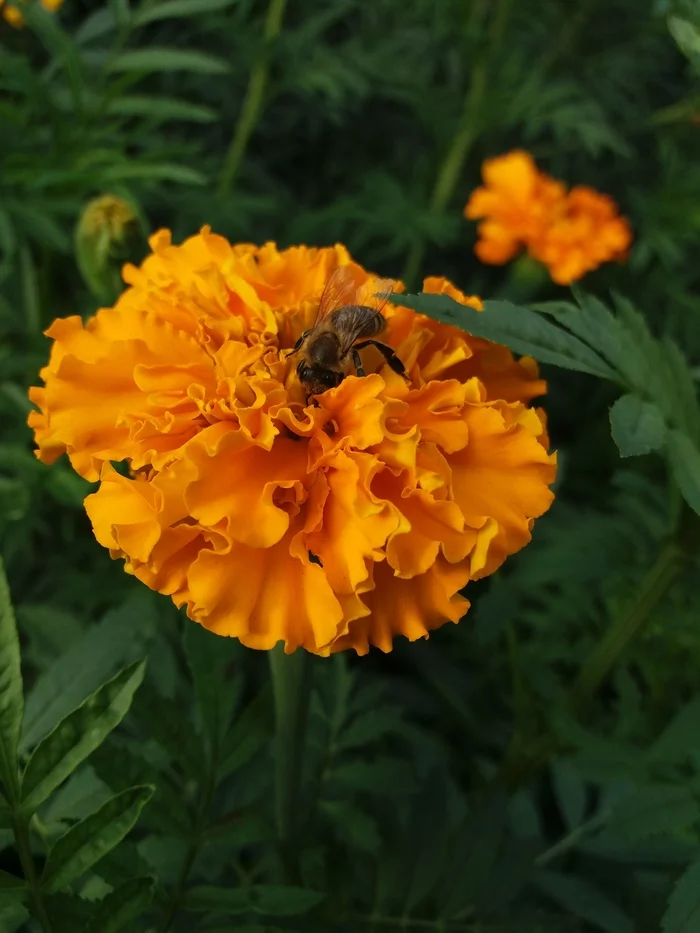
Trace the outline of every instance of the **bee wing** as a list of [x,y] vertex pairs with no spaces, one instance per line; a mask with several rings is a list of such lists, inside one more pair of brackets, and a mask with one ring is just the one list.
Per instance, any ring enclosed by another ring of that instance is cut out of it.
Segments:
[[386,304],[395,284],[393,280],[378,278],[373,276],[363,281],[363,271],[355,265],[346,265],[337,267],[327,281],[320,299],[315,324],[340,307],[351,305],[361,305],[379,312]]
[[321,296],[315,321],[314,326],[333,311],[340,307],[353,304],[359,287],[358,276],[360,270],[356,267],[347,265],[337,267],[328,279]]
[[394,289],[395,283],[392,279],[384,278],[372,277],[360,286],[356,293],[355,298],[353,303],[361,306],[368,307],[377,312],[381,312],[387,303],[390,296]]

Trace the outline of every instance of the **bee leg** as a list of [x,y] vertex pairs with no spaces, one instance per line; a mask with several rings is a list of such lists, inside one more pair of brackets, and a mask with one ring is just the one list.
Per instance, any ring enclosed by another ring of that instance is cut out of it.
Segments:
[[353,362],[355,366],[357,374],[360,378],[366,376],[366,372],[363,367],[358,351],[354,348],[352,351]]
[[285,357],[291,356],[300,350],[305,340],[309,333],[309,331],[305,331],[298,339],[292,349],[285,351]]
[[371,339],[363,342],[356,345],[356,351],[362,349],[371,345],[377,348],[382,354],[393,371],[407,379],[409,379],[404,366],[402,362],[391,347],[379,341]]

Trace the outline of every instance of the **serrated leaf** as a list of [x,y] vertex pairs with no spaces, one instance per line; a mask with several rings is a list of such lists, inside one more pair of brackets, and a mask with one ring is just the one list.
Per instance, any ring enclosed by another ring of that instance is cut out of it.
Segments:
[[472,906],[489,878],[501,848],[507,814],[507,798],[503,790],[496,790],[477,802],[475,808],[461,827],[455,853],[444,873],[441,916],[447,917]]
[[700,452],[685,432],[677,430],[671,430],[668,434],[666,444],[672,471],[675,481],[688,505],[700,516]]
[[79,44],[86,43],[114,31],[116,27],[116,23],[113,10],[109,8],[103,8],[96,11],[84,19],[74,33],[74,39]]
[[677,882],[668,902],[667,908],[662,919],[662,933],[696,933],[700,926],[700,860],[697,860],[687,869]]
[[335,827],[340,836],[353,848],[368,852],[374,852],[381,846],[381,840],[375,821],[351,803],[346,801],[337,801],[323,801],[320,806],[321,811]]
[[671,764],[686,761],[689,755],[696,751],[700,750],[700,696],[694,699],[679,711],[648,750],[647,757],[650,762]]
[[31,815],[64,780],[101,744],[127,713],[136,690],[143,680],[145,669],[145,661],[140,661],[123,670],[89,697],[75,710],[59,723],[49,735],[37,746],[29,760],[22,778],[22,807],[25,814]]
[[533,883],[545,894],[576,917],[607,933],[634,933],[634,925],[631,919],[604,893],[584,879],[547,871],[540,871],[533,878]]
[[27,907],[18,900],[14,899],[11,904],[0,904],[0,929],[5,933],[14,933],[24,927],[25,922],[29,919],[29,912]]
[[233,888],[229,887],[201,886],[192,888],[186,893],[183,904],[186,909],[197,911],[225,912],[233,915],[251,912],[279,916],[293,916],[306,913],[325,900],[327,894],[298,887],[278,885],[253,885],[248,887]]
[[19,642],[11,598],[2,560],[0,558],[0,777],[11,801],[18,800],[19,794],[18,748],[22,721],[24,704]]
[[48,855],[41,880],[42,888],[50,893],[58,891],[82,875],[115,847],[134,826],[142,809],[153,794],[153,786],[136,786],[114,796],[95,812],[77,824],[56,840]]
[[15,876],[4,870],[0,870],[0,891],[13,891],[21,892],[28,889],[26,880]]
[[668,25],[669,31],[683,53],[692,61],[696,61],[700,56],[700,30],[695,24],[684,18],[677,16],[668,16]]
[[217,771],[220,779],[233,773],[248,763],[273,736],[274,720],[271,692],[268,688],[264,688],[237,718],[226,736],[223,744],[221,757],[222,761]]
[[675,830],[685,828],[695,822],[699,815],[698,806],[691,791],[683,783],[672,785],[653,785],[641,787],[622,798],[614,808],[605,832],[632,839],[638,839],[656,834],[670,833]]
[[411,308],[443,323],[455,326],[471,334],[508,347],[515,352],[532,357],[540,361],[576,371],[588,373],[602,378],[615,380],[615,373],[600,355],[582,341],[536,312],[501,301],[484,301],[484,310],[480,311],[460,303],[446,295],[420,294],[416,295],[396,295],[391,298],[395,304]]
[[38,677],[27,697],[20,750],[25,751],[37,744],[56,724],[93,692],[122,665],[144,655],[147,641],[151,634],[153,624],[150,609],[154,602],[149,593],[139,593],[108,613],[96,624],[91,625],[50,667]]
[[217,12],[235,4],[239,0],[164,0],[160,3],[148,6],[135,12],[133,21],[136,26],[142,26],[148,23],[164,19],[194,16],[198,17],[206,13]]
[[230,70],[229,64],[224,60],[199,51],[173,48],[151,46],[151,47],[125,51],[118,55],[108,63],[106,70],[112,72],[129,72],[140,71],[147,73],[183,71],[200,74],[227,74]]
[[349,724],[340,734],[336,742],[337,748],[346,751],[353,748],[364,747],[393,732],[397,732],[401,725],[401,710],[397,707],[384,707],[362,713],[352,720]]
[[103,183],[110,183],[132,179],[166,181],[170,181],[182,184],[204,185],[207,181],[206,176],[202,173],[186,166],[170,163],[152,164],[135,162],[115,164],[101,171],[100,176]]
[[122,116],[133,116],[144,117],[159,121],[172,120],[178,120],[202,123],[215,122],[218,118],[217,112],[208,107],[175,98],[143,95],[123,95],[110,100],[105,109],[105,113]]
[[149,906],[153,898],[155,886],[155,879],[148,877],[131,879],[105,896],[88,923],[85,929],[85,933],[116,933],[133,920],[139,917]]
[[617,400],[611,408],[609,413],[612,436],[622,457],[642,455],[660,449],[663,445],[666,433],[666,426],[662,413],[655,404],[648,402],[633,394],[626,394]]
[[559,808],[568,829],[572,830],[581,823],[585,815],[587,795],[585,782],[579,773],[565,758],[552,764],[552,772],[553,786]]
[[236,697],[231,685],[225,682],[225,667],[232,660],[236,647],[196,623],[186,626],[184,637],[185,650],[194,682],[199,707],[208,739],[212,748],[217,750],[229,726]]

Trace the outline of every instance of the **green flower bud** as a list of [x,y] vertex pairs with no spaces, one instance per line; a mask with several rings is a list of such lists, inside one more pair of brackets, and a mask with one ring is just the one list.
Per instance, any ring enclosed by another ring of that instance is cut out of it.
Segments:
[[139,262],[146,249],[144,221],[138,209],[132,202],[115,195],[107,194],[96,198],[87,203],[79,219],[75,234],[75,244],[77,265],[85,283],[97,300],[104,303],[112,303],[124,288],[120,270],[127,261]]

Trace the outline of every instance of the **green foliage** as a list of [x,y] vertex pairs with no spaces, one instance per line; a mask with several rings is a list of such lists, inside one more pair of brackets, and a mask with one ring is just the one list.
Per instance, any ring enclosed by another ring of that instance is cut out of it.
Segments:
[[[690,933],[700,926],[700,639],[697,590],[700,548],[700,270],[695,259],[700,231],[700,17],[696,0],[569,1],[395,0],[114,0],[100,5],[74,0],[52,15],[37,2],[22,4],[27,27],[16,31],[0,20],[0,546],[16,609],[0,575],[0,926],[9,933],[229,933],[384,933],[393,930]],[[205,224],[237,241],[347,245],[361,263],[418,291],[422,275],[445,274],[468,293],[487,296],[482,313],[435,295],[402,295],[399,302],[540,361],[550,387],[544,405],[559,465],[555,505],[535,526],[533,543],[490,580],[468,586],[473,608],[465,620],[384,658],[276,659],[279,666],[186,620],[123,571],[95,542],[81,504],[91,488],[61,459],[49,469],[33,457],[26,393],[49,352],[42,333],[55,317],[89,314],[116,295],[120,263],[142,258],[142,233],[167,226],[177,242]],[[473,256],[474,225],[460,216],[485,158],[519,147],[531,150],[541,168],[569,184],[588,184],[613,196],[635,229],[628,261],[601,267],[571,297],[530,261],[486,267]],[[110,229],[76,243],[76,227],[88,202],[104,194],[134,206],[133,236],[113,240]]]

